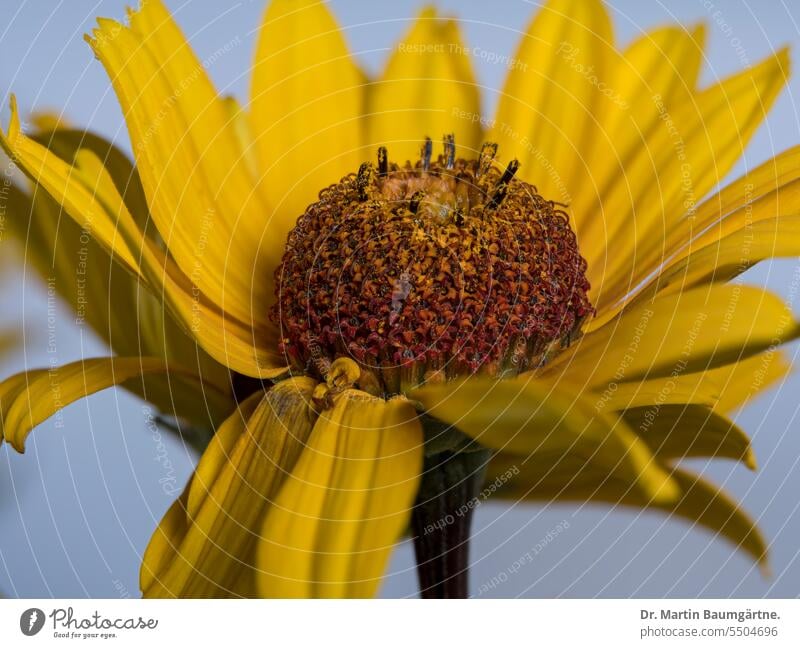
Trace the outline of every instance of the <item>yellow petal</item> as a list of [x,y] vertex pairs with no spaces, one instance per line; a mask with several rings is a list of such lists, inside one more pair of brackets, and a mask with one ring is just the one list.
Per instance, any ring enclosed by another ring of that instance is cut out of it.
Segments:
[[24,452],[25,440],[32,429],[67,405],[91,394],[142,375],[171,372],[188,377],[196,377],[196,373],[184,368],[169,365],[161,358],[136,357],[114,357],[82,360],[58,367],[24,372],[13,376],[0,383],[0,409],[3,415],[2,435],[18,452]]
[[[60,206],[44,191],[35,191],[33,200],[13,185],[8,196],[7,223],[12,234],[23,246],[25,258],[71,308],[79,325],[88,324],[118,356],[161,356],[178,365],[199,366],[205,383],[213,383],[217,389],[206,391],[205,408],[197,408],[196,382],[185,383],[180,378],[151,375],[131,387],[139,396],[145,396],[163,412],[205,425],[230,412],[232,405],[230,397],[213,403],[211,397],[230,390],[228,370],[213,360],[182,330],[161,304],[135,276],[125,270],[73,219],[63,217]],[[85,131],[59,129],[34,135],[33,139],[47,147],[62,159],[73,159],[82,148],[90,150],[100,160],[138,225],[144,227],[149,219],[146,200],[137,172],[125,154],[101,136]],[[105,308],[89,306],[108,302]]]
[[653,497],[669,499],[675,494],[674,486],[665,472],[656,464],[646,446],[622,423],[601,413],[588,401],[570,389],[563,390],[548,382],[504,380],[497,381],[486,378],[473,378],[452,383],[427,385],[411,392],[411,397],[420,402],[428,414],[457,428],[484,446],[507,453],[522,455],[546,452],[564,455],[577,455],[605,467],[608,471],[619,470],[628,475]]
[[[37,369],[18,373],[7,378],[0,382],[0,416],[5,418],[8,412],[10,405],[17,401],[26,390],[29,384],[33,383],[46,374],[47,369]],[[0,430],[0,441],[4,439],[3,430]]]
[[180,509],[185,521],[181,525],[174,521],[180,514],[170,509],[154,535],[144,557],[141,574],[142,591],[146,597],[190,597],[255,596],[255,552],[263,519],[287,476],[292,470],[309,436],[315,418],[309,404],[315,383],[311,378],[292,378],[277,384],[264,395],[255,394],[241,404],[241,408],[222,424],[203,455],[187,488],[187,494],[172,507]]
[[603,94],[602,90],[613,85],[612,73],[613,37],[611,23],[602,2],[595,0],[575,3],[569,0],[551,0],[535,16],[516,51],[499,102],[496,120],[488,137],[499,143],[499,155],[506,160],[516,157],[521,163],[520,176],[534,184],[546,198],[571,203],[572,194],[584,186],[587,160],[597,136],[596,114],[604,103],[613,100]]
[[610,247],[627,240],[628,253],[612,255],[606,268],[590,265],[590,280],[597,289],[604,283],[609,287],[599,292],[598,310],[619,299],[632,288],[631,281],[640,274],[641,268],[663,259],[669,252],[664,246],[667,235],[673,228],[691,226],[691,216],[703,196],[721,181],[737,160],[784,85],[788,74],[788,52],[784,49],[761,63],[699,93],[693,102],[685,104],[673,112],[664,111],[661,128],[625,169],[625,182],[613,183],[609,194],[601,199],[603,214],[614,215],[606,239]]
[[607,411],[619,411],[635,408],[657,409],[665,405],[703,405],[724,413],[733,411],[786,376],[791,368],[791,363],[783,352],[771,348],[766,351],[740,361],[709,370],[690,373],[677,372],[673,375],[647,380],[628,383],[618,383],[615,379],[606,384],[594,385],[592,389],[596,396],[596,406]]
[[694,457],[717,458],[727,458],[742,462],[749,468],[754,470],[756,466],[755,456],[746,433],[733,422],[705,406],[685,404],[672,404],[659,407],[640,407],[626,410],[621,414],[630,427],[652,450],[653,454],[663,460],[677,460]]
[[[682,26],[672,25],[655,29],[641,36],[630,44],[615,63],[611,73],[614,98],[618,101],[603,103],[603,116],[600,120],[604,131],[615,143],[618,157],[623,164],[636,146],[646,145],[646,139],[659,122],[658,106],[652,97],[657,96],[671,108],[679,107],[694,94],[702,63],[705,38],[705,29],[702,25],[690,30]],[[609,168],[592,167],[593,177],[598,180],[596,173],[609,173]]]
[[[0,144],[6,152],[32,180],[44,188],[76,221],[80,225],[102,240],[114,241],[115,227],[113,222],[108,219],[104,209],[98,198],[79,182],[72,167],[47,149],[24,135],[21,130],[15,97],[12,95],[10,101],[11,117],[7,135],[0,131]],[[138,265],[131,250],[120,241],[113,249],[119,261],[134,273],[138,272]]]
[[657,298],[653,301],[633,306],[597,330],[586,335],[568,351],[557,358],[546,370],[547,374],[564,373],[570,381],[581,384],[606,385],[612,382],[630,382],[664,376],[705,370],[744,359],[769,347],[796,338],[800,330],[791,312],[780,298],[762,289],[748,286],[712,284]]
[[655,134],[661,123],[661,106],[671,111],[693,100],[703,55],[705,31],[701,26],[688,32],[684,27],[668,26],[644,34],[632,43],[621,55],[614,57],[609,72],[609,78],[603,87],[609,100],[601,102],[595,129],[595,145],[588,166],[589,177],[574,192],[573,213],[582,252],[592,266],[607,262],[605,240],[607,220],[619,218],[629,224],[628,215],[605,212],[602,219],[596,206],[615,184],[626,183],[626,168]]
[[[675,404],[715,405],[719,397],[719,387],[701,379],[711,372],[698,372],[693,374],[683,375],[676,377],[670,376],[637,382],[623,383],[612,381],[606,384],[596,384],[591,387],[596,396],[596,406],[607,411],[618,411],[639,407],[651,407]],[[576,385],[579,389],[582,385]]]
[[423,448],[422,430],[413,407],[402,398],[384,401],[355,390],[349,390],[337,397],[334,407],[321,413],[298,463],[267,514],[258,551],[259,594],[271,597],[369,597],[377,590],[391,550],[407,526],[418,488],[422,466]]
[[270,327],[264,306],[273,300],[273,285],[269,267],[280,255],[283,243],[265,235],[269,212],[255,188],[255,181],[250,175],[228,111],[212,85],[202,62],[198,60],[160,0],[144,2],[140,10],[129,14],[130,28],[108,19],[101,19],[88,42],[106,69],[122,108],[153,221],[180,268],[210,299],[247,324]]
[[211,302],[180,270],[173,259],[140,230],[102,162],[90,149],[80,149],[76,154],[76,166],[70,166],[50,151],[21,133],[14,97],[8,138],[0,135],[0,142],[29,175],[51,195],[77,223],[99,242],[114,259],[121,263],[132,273],[141,277],[148,288],[157,298],[162,298],[177,320],[216,361],[241,373],[257,377],[274,377],[284,372],[285,368],[276,348],[276,336],[273,328],[256,330],[221,310],[217,302]]
[[283,246],[288,232],[309,204],[316,201],[319,191],[355,171],[363,160],[362,142],[363,136],[364,78],[348,51],[343,34],[325,3],[317,0],[272,0],[265,13],[258,38],[251,85],[251,95],[248,111],[261,171],[260,185],[273,211],[269,224],[269,237],[275,237]]
[[766,570],[768,546],[756,523],[723,491],[713,484],[681,469],[673,469],[670,474],[681,494],[672,502],[653,501],[622,477],[601,472],[581,471],[579,464],[559,472],[552,470],[552,465],[544,461],[521,464],[513,457],[501,455],[490,464],[487,479],[504,474],[503,487],[496,490],[496,495],[503,499],[518,502],[522,500],[541,502],[587,502],[608,505],[615,508],[619,506],[659,511],[670,517],[682,518],[695,526],[703,527],[717,536],[721,536],[746,553]]
[[[257,377],[274,377],[285,373],[285,368],[276,349],[276,340],[272,329],[256,331],[219,310],[216,305],[203,297],[155,242],[149,239],[138,229],[101,162],[91,151],[82,150],[75,156],[78,167],[77,178],[102,199],[108,213],[118,215],[117,227],[118,237],[131,249],[137,250],[141,261],[140,273],[148,285],[161,287],[166,302],[176,317],[214,359],[241,373]],[[112,250],[116,241],[111,240],[107,245]]]
[[387,147],[390,159],[402,165],[406,161],[416,162],[420,157],[420,152],[425,136],[432,139],[437,150],[443,146],[443,136],[453,133],[459,156],[475,157],[480,144],[481,124],[488,122],[481,115],[479,94],[471,65],[475,52],[464,44],[455,21],[439,19],[434,8],[428,7],[422,11],[409,31],[396,45],[381,77],[369,90],[369,130],[368,143],[375,148],[382,145]]
[[54,110],[35,110],[29,115],[28,120],[30,124],[40,132],[54,132],[60,129],[67,129],[71,128],[69,120],[62,112],[58,112]]
[[733,365],[719,368],[711,372],[711,379],[719,385],[720,396],[715,405],[715,410],[726,413],[733,412],[786,377],[792,369],[792,363],[784,352],[774,349],[770,350]]
[[55,153],[60,159],[68,161],[73,160],[79,149],[89,149],[100,159],[137,224],[143,229],[148,225],[149,213],[146,198],[139,174],[126,154],[113,144],[101,136],[89,131],[59,128],[58,130],[34,133],[33,139]]
[[259,174],[259,170],[258,159],[256,151],[256,143],[253,134],[249,116],[236,98],[232,96],[226,96],[223,100],[227,111],[235,134],[239,142],[248,170],[254,178],[258,178]]
[[652,258],[650,263],[638,265],[635,274],[630,277],[630,286],[645,286],[615,303],[606,302],[588,328],[597,328],[610,320],[626,305],[664,290],[685,276],[687,282],[726,280],[765,258],[796,254],[798,250],[795,221],[800,205],[800,146],[784,152],[733,182],[699,206],[694,217],[671,224],[667,232],[663,258]]
[[[77,177],[103,201],[108,213],[118,215],[117,228],[118,237],[131,249],[137,250],[142,264],[139,271],[147,284],[161,287],[166,303],[176,317],[214,359],[241,373],[257,377],[274,377],[286,372],[281,358],[277,352],[274,333],[271,329],[255,331],[220,310],[212,303],[203,297],[163,251],[137,228],[100,160],[90,151],[80,150],[76,156],[78,167]],[[116,241],[112,240],[106,244],[113,250]]]
[[673,474],[681,489],[683,496],[674,508],[662,507],[665,512],[682,517],[696,525],[705,527],[717,536],[722,536],[732,543],[735,547],[747,553],[767,571],[768,545],[754,521],[723,491],[716,486],[690,473],[677,469]]
[[708,243],[723,237],[753,222],[774,217],[779,213],[791,215],[797,200],[797,181],[800,177],[800,147],[795,146],[770,159],[729,184],[719,192],[704,201],[697,209],[690,223],[692,236],[687,237],[687,227],[677,228],[668,232],[667,250],[679,250],[691,242],[696,249],[698,244]]
[[188,521],[186,515],[186,502],[189,490],[188,486],[169,508],[156,529],[143,556],[140,571],[140,589],[144,594],[152,588],[156,582],[157,575],[161,573],[174,561],[179,540],[185,533],[188,526]]
[[[70,218],[61,216],[60,207],[43,191],[36,192],[33,202],[19,189],[11,187],[8,196],[7,227],[24,247],[25,261],[33,266],[50,290],[54,290],[72,310],[77,324],[82,327],[88,325],[119,356],[159,356],[173,364],[199,367],[205,385],[215,387],[199,393],[197,380],[185,381],[177,376],[150,375],[125,387],[153,403],[162,412],[206,426],[231,411],[232,406],[229,371],[206,355],[191,338],[183,333],[150,293],[140,286],[138,280],[118,264]],[[152,320],[151,327],[143,324]]]
[[[800,252],[800,215],[782,215],[778,218],[753,222],[725,237],[689,253],[684,259],[670,265],[669,269],[664,271],[630,303],[643,300],[655,294],[664,295],[687,289],[705,283],[729,281],[759,262],[767,259],[797,256]],[[795,201],[800,208],[800,182],[798,182]],[[771,213],[786,213],[781,209],[772,209]]]

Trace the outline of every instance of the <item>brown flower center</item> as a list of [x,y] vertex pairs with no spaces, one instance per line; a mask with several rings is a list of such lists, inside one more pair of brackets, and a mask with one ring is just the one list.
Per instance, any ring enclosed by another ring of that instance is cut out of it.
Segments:
[[569,343],[593,309],[587,297],[586,267],[565,213],[558,204],[544,199],[532,185],[513,178],[519,164],[513,160],[504,171],[495,165],[496,145],[485,144],[478,159],[456,159],[452,136],[445,138],[445,153],[432,161],[430,140],[426,141],[420,162],[401,166],[388,162],[385,148],[379,150],[377,169],[368,164],[321,192],[318,201],[309,206],[289,235],[283,262],[276,273],[277,301],[270,315],[281,328],[282,350],[294,367],[324,377],[333,359],[348,356],[360,364],[363,387],[384,394],[398,393],[427,379],[444,379],[480,372],[500,376],[538,366],[556,349]]

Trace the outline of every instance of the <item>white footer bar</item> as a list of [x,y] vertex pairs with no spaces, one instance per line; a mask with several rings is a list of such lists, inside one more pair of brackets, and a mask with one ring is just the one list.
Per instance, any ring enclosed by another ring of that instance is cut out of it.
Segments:
[[443,646],[452,647],[483,645],[545,646],[698,646],[710,645],[745,646],[800,646],[800,600],[485,600],[449,601],[391,600],[363,601],[248,601],[12,600],[0,600],[0,646],[96,645],[121,646],[183,646],[192,641],[246,642],[255,646],[337,646],[378,648]]

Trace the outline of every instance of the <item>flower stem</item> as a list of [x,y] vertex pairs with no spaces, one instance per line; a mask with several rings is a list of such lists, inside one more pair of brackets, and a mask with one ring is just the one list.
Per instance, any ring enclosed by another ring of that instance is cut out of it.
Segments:
[[412,526],[421,598],[468,598],[469,541],[472,516],[483,481],[489,452],[483,449],[465,452],[443,452],[426,457],[421,487],[412,516]]

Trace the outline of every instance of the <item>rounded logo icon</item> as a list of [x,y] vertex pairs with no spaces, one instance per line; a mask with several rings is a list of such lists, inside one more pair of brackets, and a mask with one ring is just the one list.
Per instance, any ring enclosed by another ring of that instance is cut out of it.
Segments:
[[35,635],[43,628],[45,621],[45,616],[43,611],[38,608],[31,608],[24,611],[20,618],[20,628],[23,634],[27,636],[31,636]]

